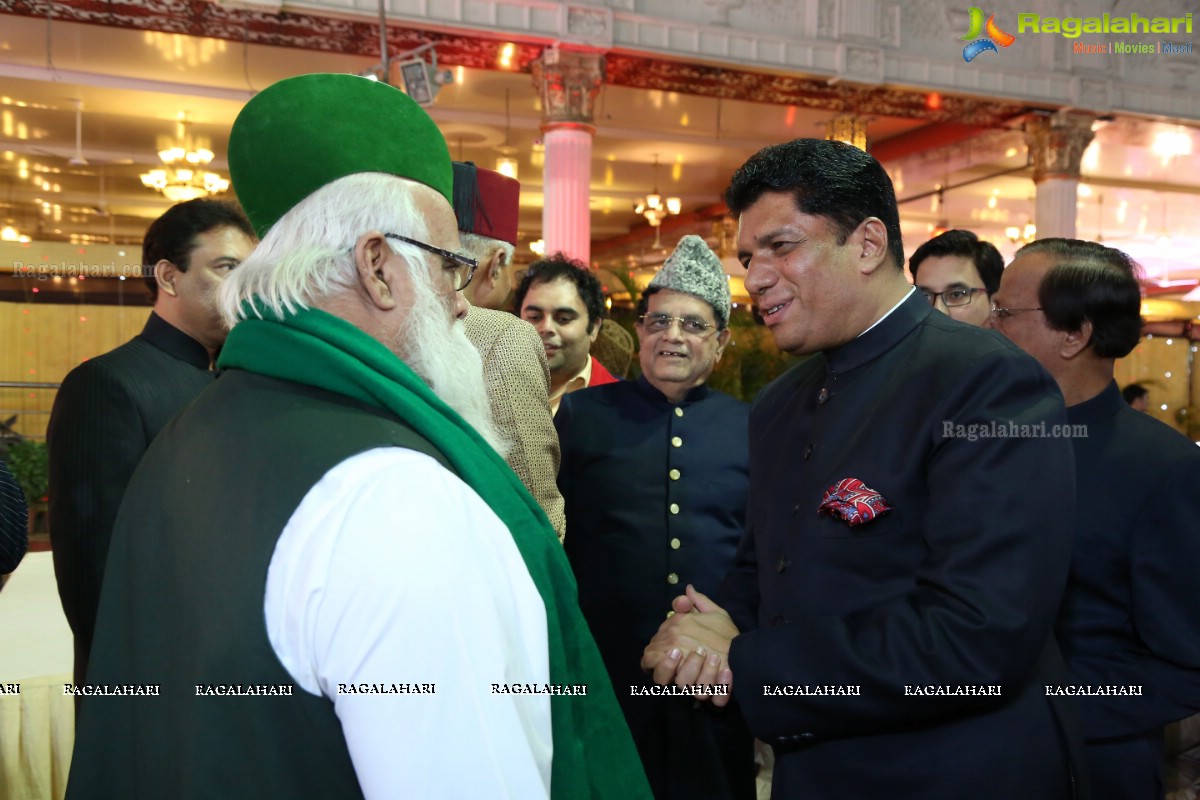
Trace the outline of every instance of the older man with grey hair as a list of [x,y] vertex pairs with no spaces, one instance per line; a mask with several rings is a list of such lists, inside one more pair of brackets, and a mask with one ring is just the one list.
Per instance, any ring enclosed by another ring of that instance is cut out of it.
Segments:
[[748,487],[748,405],[706,385],[729,340],[730,292],[720,261],[699,236],[685,236],[640,299],[637,329],[642,376],[635,381],[622,381],[566,395],[555,419],[563,453],[558,482],[565,498],[569,534],[564,544],[579,585],[580,603],[606,663],[656,797],[752,798],[755,792],[753,740],[737,712],[697,709],[691,697],[663,696],[638,666],[644,647],[670,612],[673,598],[689,584],[701,591],[715,590],[732,564],[743,527]]
[[1142,341],[1140,267],[1124,252],[1091,241],[1045,237],[1020,249],[1004,273],[992,310],[991,325],[1039,361],[1059,385],[1065,399],[1076,473],[1075,543],[1067,589],[1054,629],[1070,672],[1070,684],[1046,690],[1078,701],[1093,799],[1126,800],[1163,797],[1163,726],[1200,711],[1200,616],[1196,612],[1196,575],[1200,573],[1200,451],[1185,437],[1159,421],[1126,405],[1114,377],[1115,360],[1126,356]]
[[463,322],[466,335],[482,357],[486,392],[494,423],[507,444],[506,461],[545,511],[561,540],[565,532],[563,501],[555,482],[559,461],[559,446],[549,406],[549,372],[541,339],[531,324],[504,310],[512,290],[512,263],[517,239],[520,184],[514,179],[468,162],[454,162],[454,206],[464,251],[480,264],[475,278],[463,293],[471,305]]
[[[567,562],[549,524],[495,450],[478,357],[457,323],[476,262],[462,253],[450,198],[452,174],[448,148],[433,121],[411,99],[389,86],[348,75],[307,75],[284,80],[255,95],[235,120],[228,151],[234,186],[263,242],[223,287],[223,307],[234,323],[219,362],[223,375],[156,438],[131,482],[115,527],[88,681],[95,685],[84,700],[67,795],[71,798],[253,797],[273,798],[519,797],[523,798],[646,797],[645,781],[576,600]],[[153,688],[154,697],[127,697],[129,689]]]

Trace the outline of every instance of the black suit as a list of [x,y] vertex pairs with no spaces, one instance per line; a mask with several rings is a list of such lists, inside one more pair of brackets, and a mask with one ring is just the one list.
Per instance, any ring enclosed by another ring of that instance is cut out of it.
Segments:
[[130,477],[155,435],[213,380],[208,353],[202,345],[152,312],[141,334],[108,353],[85,362],[68,373],[57,393],[47,431],[50,470],[49,515],[56,578],[64,612],[75,636],[75,681],[84,682],[101,586],[113,524]]
[[0,575],[14,571],[26,552],[28,528],[28,512],[23,491],[5,464],[0,460]]
[[[1070,797],[1072,780],[1059,722],[1044,691],[1062,666],[1050,632],[1068,573],[1073,512],[1073,465],[1069,440],[1046,438],[982,438],[954,425],[1065,423],[1062,397],[1052,379],[1035,361],[992,331],[965,326],[937,313],[915,292],[879,324],[851,342],[808,359],[767,387],[751,409],[749,528],[719,599],[743,632],[732,643],[733,692],[754,734],[775,747],[774,798],[890,797],[917,800],[1035,800]],[[859,528],[817,512],[827,489],[844,478],[856,478],[883,495],[894,509]],[[858,695],[769,696],[766,686],[830,687]],[[942,695],[911,695],[908,688],[948,687]],[[1000,696],[962,694],[978,687],[999,687]]]
[[1141,695],[1102,694],[1078,697],[1094,799],[1139,800],[1162,797],[1163,726],[1200,711],[1200,519],[1200,448],[1162,423],[1125,405],[1115,381],[1096,397],[1068,408],[1070,422],[1087,426],[1087,435],[1074,438],[1079,511],[1068,591],[1056,626],[1073,684],[1084,687],[1140,687]]

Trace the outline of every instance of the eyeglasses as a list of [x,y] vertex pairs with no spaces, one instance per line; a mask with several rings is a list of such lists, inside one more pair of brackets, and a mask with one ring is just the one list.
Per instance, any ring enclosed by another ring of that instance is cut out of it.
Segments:
[[975,293],[987,291],[982,288],[964,288],[960,287],[946,290],[939,293],[921,289],[922,294],[931,305],[935,305],[936,301],[940,296],[945,307],[957,307],[966,305],[970,303]]
[[408,243],[440,257],[444,260],[443,268],[453,272],[454,287],[455,291],[460,291],[469,285],[478,267],[478,263],[475,259],[404,236],[391,233],[384,233],[386,238]]
[[671,328],[674,322],[679,322],[683,332],[693,335],[702,335],[716,326],[695,317],[676,317],[658,313],[640,315],[639,320],[648,333],[662,333]]
[[992,305],[990,312],[992,318],[997,321],[1003,321],[1015,316],[1018,312],[1033,311],[1042,311],[1042,307],[1030,308],[1002,308]]

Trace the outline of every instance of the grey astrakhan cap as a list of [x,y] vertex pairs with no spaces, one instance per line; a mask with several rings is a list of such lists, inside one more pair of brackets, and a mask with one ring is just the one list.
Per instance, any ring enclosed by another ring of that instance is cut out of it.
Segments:
[[731,295],[727,277],[718,257],[700,236],[688,235],[682,238],[673,252],[650,282],[649,287],[666,289],[695,296],[707,302],[712,306],[721,327],[728,325],[731,308]]

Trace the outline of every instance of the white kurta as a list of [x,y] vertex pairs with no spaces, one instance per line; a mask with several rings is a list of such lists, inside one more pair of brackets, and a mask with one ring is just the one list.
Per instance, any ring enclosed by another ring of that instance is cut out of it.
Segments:
[[[358,454],[330,470],[307,494],[282,532],[270,564],[263,608],[272,648],[301,689],[333,701],[366,798],[435,797],[539,798],[549,796],[552,745],[550,703],[548,695],[493,693],[492,684],[514,683],[547,684],[549,676],[545,607],[506,526],[470,487],[427,455],[391,446]],[[345,693],[348,685],[434,684],[434,693]]]

